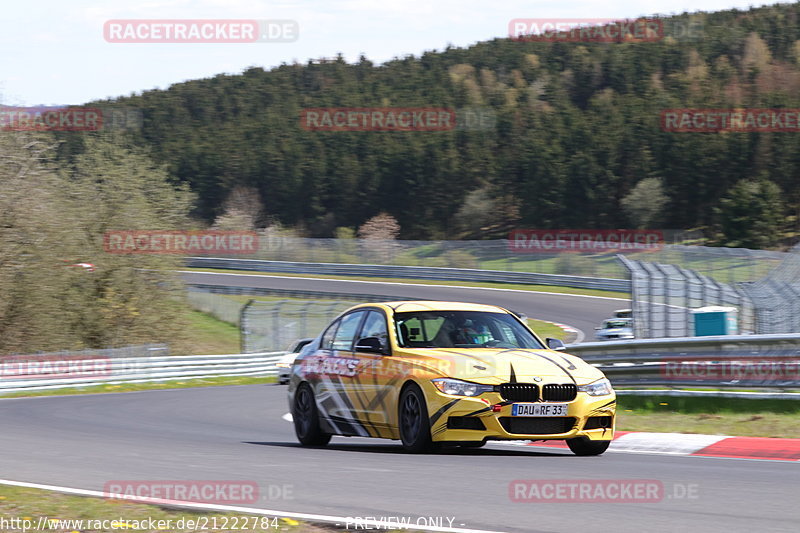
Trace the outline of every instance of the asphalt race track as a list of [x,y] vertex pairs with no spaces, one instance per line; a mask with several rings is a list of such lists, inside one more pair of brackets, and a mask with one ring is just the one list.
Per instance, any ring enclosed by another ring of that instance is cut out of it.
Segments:
[[355,281],[262,275],[188,272],[183,271],[183,279],[188,283],[224,285],[238,287],[261,287],[277,289],[317,291],[322,292],[372,294],[384,296],[450,301],[462,301],[498,305],[516,312],[525,313],[528,317],[562,323],[578,328],[584,333],[586,340],[593,340],[594,330],[604,319],[609,318],[614,310],[630,306],[628,300],[514,290],[503,290],[437,285],[427,285],[408,283],[390,283],[363,281]]
[[[326,449],[308,449],[297,446],[291,424],[280,417],[287,412],[284,386],[257,385],[111,394],[0,400],[0,470],[2,478],[103,491],[104,483],[119,480],[248,480],[258,483],[263,499],[252,506],[266,509],[346,516],[455,517],[454,527],[523,532],[601,531],[796,531],[800,510],[798,506],[799,465],[776,462],[609,452],[599,457],[579,458],[562,451],[539,451],[495,443],[480,449],[433,455],[405,455],[394,441],[335,437]],[[646,479],[662,481],[667,496],[658,503],[513,503],[509,497],[509,483],[521,479],[579,480],[584,479],[623,480]],[[269,499],[269,487],[289,486],[288,498]],[[692,500],[668,497],[686,492],[675,488],[694,486]]]
[[[577,458],[569,452],[491,443],[483,449],[453,450],[433,455],[406,455],[395,441],[335,437],[326,449],[310,449],[297,446],[292,425],[282,417],[288,412],[283,385],[257,385],[95,395],[10,399],[0,400],[0,478],[75,488],[103,491],[106,483],[124,480],[236,480],[257,482],[262,497],[250,507],[292,512],[361,517],[454,517],[453,527],[497,531],[534,532],[592,531],[680,532],[795,531],[800,520],[798,463],[610,452],[600,457]],[[613,310],[627,305],[625,301],[528,292],[245,275],[184,273],[188,282],[459,300],[498,304],[533,317],[574,325],[587,333]],[[509,488],[514,479],[571,482],[579,480],[654,480],[664,486],[663,500],[647,503],[521,503],[510,500]]]

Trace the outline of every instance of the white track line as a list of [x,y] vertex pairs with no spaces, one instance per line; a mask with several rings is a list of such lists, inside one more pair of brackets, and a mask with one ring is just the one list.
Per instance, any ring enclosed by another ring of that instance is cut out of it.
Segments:
[[[341,526],[348,523],[354,528],[364,529],[366,525],[371,529],[406,529],[422,531],[432,531],[448,533],[505,533],[500,531],[480,530],[434,526],[427,526],[358,518],[356,523],[354,517],[349,517],[289,512],[239,506],[200,503],[144,497],[129,498],[132,502],[145,504],[166,505],[199,510],[243,513],[328,523]],[[0,485],[4,485],[30,488],[83,496],[106,498],[109,494],[99,491],[0,479]]]
[[448,288],[513,292],[527,294],[538,294],[576,297],[629,302],[630,299],[566,293],[547,292],[541,291],[498,288],[470,286],[411,283],[377,281],[341,279],[308,277],[281,276],[268,274],[250,274],[220,273],[205,271],[191,271],[179,270],[178,273],[197,274],[207,274],[219,276],[256,277],[296,280],[332,281],[346,283],[377,284],[423,287]]

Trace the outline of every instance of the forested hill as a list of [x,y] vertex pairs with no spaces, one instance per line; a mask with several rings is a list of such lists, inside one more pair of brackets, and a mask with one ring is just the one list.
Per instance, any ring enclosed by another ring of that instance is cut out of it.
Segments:
[[[742,205],[776,215],[777,230],[794,228],[800,207],[800,133],[678,133],[662,131],[659,113],[666,108],[740,108],[800,107],[800,3],[677,17],[703,25],[700,39],[618,43],[525,42],[504,39],[398,59],[377,66],[365,58],[353,65],[337,59],[279,66],[271,70],[252,68],[239,75],[221,75],[115,100],[114,105],[140,107],[144,113],[144,125],[134,137],[199,193],[199,214],[211,220],[229,192],[236,184],[258,188],[268,215],[315,236],[329,236],[337,226],[355,227],[382,210],[398,218],[404,238],[488,236],[475,228],[529,227],[614,228],[646,224],[665,228],[720,227],[726,216],[733,221]],[[328,106],[484,108],[497,117],[492,128],[441,132],[320,132],[300,127],[301,110]],[[657,196],[660,182],[667,201],[651,218],[636,219],[634,201],[622,202],[647,177],[656,190],[639,189],[640,203]]]

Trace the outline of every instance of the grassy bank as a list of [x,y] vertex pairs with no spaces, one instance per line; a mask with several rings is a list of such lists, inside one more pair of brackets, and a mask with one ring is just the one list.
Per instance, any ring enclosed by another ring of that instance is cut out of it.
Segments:
[[618,401],[617,429],[623,431],[635,431],[685,433],[763,437],[800,438],[800,402],[793,400],[760,400],[704,397],[706,398],[657,396],[649,397],[619,396]]
[[205,355],[235,354],[240,353],[240,335],[238,326],[217,319],[209,314],[193,310],[188,312],[187,340],[182,343],[180,354]]
[[[271,531],[320,533],[339,530],[299,522],[293,519],[237,513],[206,513],[142,504],[71,495],[36,489],[0,485],[0,514],[8,521],[13,519],[28,520],[27,531],[37,529],[41,519],[42,529],[64,531],[132,531],[147,532],[200,530],[202,524],[206,524],[206,529],[211,529],[214,523],[218,526],[214,529],[244,531]],[[11,528],[2,531],[23,530],[22,523],[18,528],[11,523]],[[83,523],[75,523],[81,519]],[[197,524],[194,528],[189,524]]]
[[[185,271],[212,273],[226,273],[244,275],[258,275],[284,277],[295,277],[336,280],[347,280],[369,282],[387,282],[405,284],[438,285],[451,286],[464,286],[481,288],[508,289],[537,292],[545,292],[599,297],[618,298],[628,300],[631,294],[624,292],[544,285],[510,284],[443,280],[410,279],[383,277],[349,277],[338,275],[300,274],[261,272],[224,269],[211,269],[189,268]],[[620,302],[622,308],[626,302]]]

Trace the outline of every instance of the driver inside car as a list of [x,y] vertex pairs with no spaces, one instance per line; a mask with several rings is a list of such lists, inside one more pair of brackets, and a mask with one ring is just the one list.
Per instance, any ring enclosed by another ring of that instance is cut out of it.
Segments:
[[466,319],[458,326],[450,332],[450,337],[454,344],[463,344],[482,345],[491,340],[491,335],[485,324],[476,324],[472,319]]

